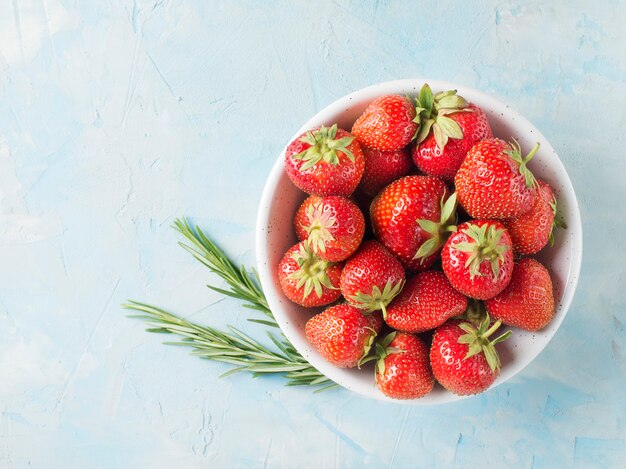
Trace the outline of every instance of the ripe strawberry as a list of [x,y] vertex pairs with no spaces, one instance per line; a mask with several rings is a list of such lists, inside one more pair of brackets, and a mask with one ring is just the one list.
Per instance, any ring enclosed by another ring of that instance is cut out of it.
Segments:
[[524,258],[515,265],[510,283],[501,293],[485,302],[486,311],[494,318],[502,320],[505,324],[529,331],[537,331],[546,326],[552,319],[555,313],[555,306],[552,282],[548,270],[539,262],[531,258]]
[[471,395],[485,391],[496,379],[500,371],[500,359],[494,344],[504,341],[512,334],[509,330],[490,342],[489,338],[500,326],[502,322],[498,321],[492,325],[488,315],[478,328],[470,322],[456,319],[451,319],[435,330],[430,350],[430,361],[435,378],[443,387],[457,395]]
[[331,263],[316,256],[305,242],[301,242],[288,249],[278,266],[278,276],[281,287],[285,295],[292,301],[306,307],[322,306],[333,302],[339,299],[341,293],[338,287],[343,264]]
[[460,167],[455,177],[455,184],[459,204],[474,218],[515,218],[528,212],[534,203],[537,195],[535,179],[527,165],[539,148],[538,142],[524,159],[521,155],[521,150],[518,142],[508,143],[496,138],[481,141],[472,147]]
[[359,185],[359,189],[367,195],[373,197],[385,186],[397,179],[408,174],[413,167],[410,154],[407,149],[403,149],[395,151],[383,151],[366,148],[362,148],[365,159],[365,168],[364,173]]
[[361,116],[357,119],[352,128],[352,133],[362,146],[383,151],[396,151],[401,149],[409,143],[417,131],[418,125],[415,121],[416,115],[415,108],[408,98],[398,95],[386,95],[375,99],[369,104]]
[[429,353],[427,345],[419,338],[411,334],[399,332],[392,332],[383,339],[381,343],[376,344],[376,356],[372,359],[377,359],[375,379],[378,389],[387,396],[396,399],[414,399],[422,397],[431,392],[434,386],[434,378],[429,363]]
[[341,304],[330,307],[309,319],[305,328],[306,337],[316,350],[328,361],[337,367],[348,368],[356,367],[360,359],[368,354],[375,337],[382,327],[382,320],[379,313],[366,316],[355,307],[345,304]]
[[553,232],[555,227],[564,225],[555,218],[557,209],[557,203],[553,192],[549,185],[543,181],[538,181],[538,194],[530,211],[514,219],[503,220],[502,223],[507,229],[513,241],[513,248],[516,253],[523,255],[533,254],[536,253],[545,247],[549,241],[553,244]]
[[470,148],[479,141],[493,136],[491,128],[484,112],[477,106],[466,101],[453,90],[440,93],[434,96],[429,86],[424,84],[417,99],[417,111],[420,122],[420,127],[417,137],[417,141],[412,154],[414,162],[420,170],[427,174],[443,178],[449,181],[453,180],[456,173]]
[[365,221],[362,213],[354,203],[344,197],[338,196],[321,197],[317,196],[309,196],[300,206],[296,212],[294,219],[294,223],[297,236],[302,241],[307,240],[316,255],[323,259],[334,262],[343,261],[352,255],[360,245],[365,229]]
[[388,306],[385,320],[387,324],[397,330],[416,333],[423,332],[433,329],[442,324],[447,320],[464,312],[468,304],[466,297],[454,289],[444,274],[438,271],[428,271],[418,273],[407,281],[400,294]]
[[386,307],[389,303],[402,289],[405,279],[405,273],[401,263],[381,244],[373,239],[364,242],[358,250],[346,263],[340,278],[340,288],[343,295],[350,304],[366,312],[370,312],[381,309],[384,317],[386,313]]
[[488,299],[500,293],[508,284],[511,278],[513,267],[512,241],[506,229],[499,222],[490,220],[474,220],[460,225],[447,241],[442,251],[442,267],[452,286],[465,295],[477,299]]
[[425,270],[433,264],[455,220],[456,199],[454,194],[449,197],[443,180],[428,176],[407,176],[393,182],[381,191],[372,202],[370,210],[372,225],[375,235],[402,263],[407,270]]
[[362,176],[364,168],[364,158],[359,144],[349,132],[337,128],[336,124],[329,128],[323,127],[306,132],[292,142],[287,148],[285,154],[285,165],[287,174],[295,185],[306,193],[322,196],[338,195],[349,196],[356,188]]

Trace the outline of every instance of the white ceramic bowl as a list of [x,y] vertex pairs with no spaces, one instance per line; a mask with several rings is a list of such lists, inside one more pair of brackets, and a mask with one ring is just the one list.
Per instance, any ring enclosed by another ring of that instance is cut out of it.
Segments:
[[[529,165],[535,175],[549,183],[557,195],[560,213],[568,225],[568,230],[558,230],[554,247],[545,249],[538,257],[550,270],[555,289],[556,315],[550,324],[540,332],[530,333],[513,328],[513,335],[509,340],[498,346],[502,361],[501,373],[492,388],[506,381],[521,371],[540,353],[557,331],[565,316],[573,298],[579,276],[582,254],[582,230],[579,209],[574,190],[566,171],[553,147],[533,125],[517,112],[490,96],[471,88],[443,81],[419,79],[405,79],[370,86],[342,97],[322,110],[305,123],[293,138],[305,131],[323,124],[328,126],[337,123],[342,128],[350,130],[354,121],[374,98],[387,94],[416,95],[423,84],[427,81],[435,93],[443,90],[456,89],[460,95],[479,106],[486,112],[495,136],[508,141],[514,136],[520,143],[523,151],[528,152],[537,141],[541,143],[540,150]],[[284,169],[284,148],[267,179],[259,206],[256,231],[256,248],[258,269],[262,286],[272,311],[284,334],[299,352],[318,370],[337,383],[357,393],[380,400],[392,401],[375,388],[372,367],[360,369],[340,369],[326,362],[310,345],[305,336],[305,323],[318,310],[308,310],[289,301],[282,292],[277,277],[277,266],[285,251],[297,241],[292,225],[293,214],[306,195],[292,184]],[[421,405],[431,405],[463,399],[436,385],[434,391],[422,398],[410,401],[393,401]]]

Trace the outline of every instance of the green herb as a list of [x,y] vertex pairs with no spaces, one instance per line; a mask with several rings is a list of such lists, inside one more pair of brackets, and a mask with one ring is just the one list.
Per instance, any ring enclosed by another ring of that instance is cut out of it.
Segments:
[[[254,377],[266,374],[280,373],[288,380],[287,385],[320,385],[319,391],[338,386],[311,366],[295,349],[281,333],[280,339],[269,331],[265,331],[276,349],[268,348],[232,326],[228,326],[229,332],[220,331],[211,327],[196,324],[156,307],[133,301],[122,306],[138,313],[129,316],[143,320],[149,325],[148,332],[175,334],[181,338],[177,341],[164,343],[172,345],[181,345],[191,347],[193,355],[212,360],[231,364],[236,366],[221,376],[225,376],[242,371],[251,372]],[[243,265],[238,267],[198,228],[191,225],[186,219],[175,221],[174,228],[182,234],[191,244],[178,243],[213,272],[226,281],[229,289],[223,289],[208,285],[216,292],[242,300],[245,307],[261,312],[267,319],[250,318],[249,320],[272,328],[278,327],[259,284],[257,272],[253,270],[251,275]]]

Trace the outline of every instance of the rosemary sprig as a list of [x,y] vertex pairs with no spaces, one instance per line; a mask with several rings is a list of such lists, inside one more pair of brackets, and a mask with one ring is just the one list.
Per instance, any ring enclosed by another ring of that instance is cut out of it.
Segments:
[[[281,339],[277,339],[270,331],[265,331],[277,350],[273,350],[261,344],[236,328],[229,326],[229,332],[223,332],[209,326],[201,326],[159,308],[135,301],[131,301],[122,306],[139,313],[129,316],[144,320],[149,326],[147,331],[157,333],[169,333],[178,335],[181,339],[166,344],[192,347],[192,354],[202,358],[231,364],[236,366],[221,376],[225,376],[242,371],[251,372],[254,377],[266,374],[281,374],[288,380],[286,385],[315,385],[322,386],[316,392],[338,386],[311,366],[295,349],[281,333]],[[228,290],[208,285],[213,291],[245,301],[244,306],[259,311],[265,315],[267,319],[252,318],[248,320],[272,327],[278,327],[258,282],[258,275],[254,270],[252,276],[244,266],[237,267],[199,228],[193,226],[185,219],[177,219],[173,226],[192,244],[178,243],[213,272],[225,280],[228,285]]]
[[288,385],[309,385],[326,384],[331,381],[316,370],[288,343],[276,339],[271,333],[266,332],[280,352],[271,350],[237,329],[231,326],[228,333],[206,326],[200,326],[159,308],[142,303],[131,301],[123,307],[142,313],[129,316],[144,320],[149,326],[147,331],[157,333],[171,333],[182,337],[179,341],[164,342],[169,345],[180,345],[192,347],[192,354],[202,358],[231,364],[237,366],[221,376],[227,376],[234,373],[244,371],[252,372],[254,377],[265,374],[282,373],[288,380]]
[[207,237],[201,229],[192,226],[185,218],[175,220],[173,227],[191,242],[191,246],[181,242],[177,243],[183,248],[190,253],[199,261],[228,283],[230,290],[225,290],[208,284],[207,287],[219,293],[242,300],[245,307],[262,312],[270,320],[263,320],[249,319],[273,327],[278,327],[265,298],[264,294],[259,286],[259,279],[256,270],[252,269],[254,278],[252,278],[244,266],[237,267],[212,240]]

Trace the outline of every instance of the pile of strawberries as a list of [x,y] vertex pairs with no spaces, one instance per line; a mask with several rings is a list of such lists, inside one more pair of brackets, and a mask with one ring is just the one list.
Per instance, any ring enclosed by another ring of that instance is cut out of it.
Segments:
[[556,220],[556,199],[549,185],[535,178],[526,165],[539,149],[539,143],[524,157],[519,144],[494,138],[485,112],[451,90],[434,95],[426,83],[415,100],[399,95],[382,96],[371,102],[349,132],[335,126],[312,129],[292,141],[285,153],[285,170],[294,184],[309,195],[295,212],[294,229],[300,242],[286,252],[277,269],[282,291],[291,301],[306,307],[331,306],[307,320],[306,337],[319,353],[334,366],[352,368],[375,359],[375,385],[388,397],[411,400],[429,394],[436,381],[458,396],[480,393],[492,384],[500,372],[500,360],[495,345],[510,336],[510,330],[493,337],[502,324],[534,332],[548,325],[555,312],[553,288],[548,269],[530,256],[550,243]]

